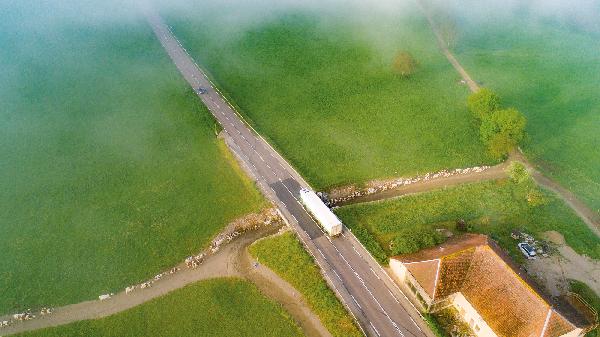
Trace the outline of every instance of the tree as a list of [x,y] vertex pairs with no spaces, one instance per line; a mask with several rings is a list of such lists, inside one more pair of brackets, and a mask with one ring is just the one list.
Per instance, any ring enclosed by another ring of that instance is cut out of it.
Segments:
[[483,117],[480,127],[480,136],[483,142],[487,144],[491,155],[499,159],[504,157],[514,149],[524,137],[526,123],[526,119],[519,111],[513,108],[497,110]]
[[417,69],[418,64],[411,54],[405,51],[401,51],[395,56],[392,67],[395,72],[400,75],[404,77],[408,77],[415,73]]
[[481,120],[492,113],[500,108],[500,98],[494,92],[487,88],[482,88],[468,97],[467,104],[468,108],[473,114],[477,118]]
[[503,160],[507,158],[508,154],[517,146],[517,143],[510,139],[507,135],[499,133],[500,134],[494,134],[491,139],[487,141],[488,151],[492,158],[499,160]]
[[413,253],[422,249],[434,246],[443,242],[443,236],[434,230],[423,228],[404,228],[390,243],[390,249],[393,255]]

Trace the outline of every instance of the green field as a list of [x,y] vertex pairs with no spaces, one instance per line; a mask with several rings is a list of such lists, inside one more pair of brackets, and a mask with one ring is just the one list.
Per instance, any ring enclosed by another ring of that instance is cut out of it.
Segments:
[[101,319],[76,322],[68,325],[40,330],[20,335],[21,336],[83,336],[87,337],[100,336],[138,336],[142,337],[151,336],[271,336],[275,337],[292,336],[302,336],[301,332],[288,314],[277,304],[263,297],[257,288],[248,282],[237,279],[215,279],[197,283],[175,291],[129,310]]
[[528,189],[507,179],[462,185],[379,202],[346,206],[335,210],[343,222],[350,228],[372,253],[382,261],[389,255],[389,242],[407,228],[422,227],[431,229],[446,228],[455,232],[456,220],[463,219],[472,226],[474,232],[487,234],[496,240],[518,260],[522,257],[516,247],[516,242],[509,236],[512,230],[521,229],[539,238],[544,231],[556,230],[564,235],[567,243],[578,253],[587,255],[595,259],[600,259],[600,239],[559,199],[550,193],[544,191],[545,204],[534,206],[527,201]]
[[[269,1],[246,7],[242,4],[234,2],[217,9],[210,5],[186,6],[186,13],[165,13],[176,34],[194,57],[209,70],[218,84],[232,99],[260,132],[274,144],[311,184],[320,189],[379,178],[402,175],[409,176],[450,167],[466,167],[490,162],[479,139],[475,123],[464,106],[468,89],[458,84],[459,77],[438,49],[433,35],[425,19],[412,2],[401,2],[389,10],[355,1],[331,9],[281,8]],[[409,51],[419,64],[417,72],[409,79],[392,73],[392,60],[398,51]]]
[[3,74],[0,78],[0,217],[0,313],[44,306],[57,306],[89,299],[150,277],[204,247],[215,234],[232,219],[266,206],[264,200],[238,167],[222,141],[215,137],[215,122],[184,82],[143,19],[113,22],[96,21],[84,11],[75,16],[81,21],[64,19],[63,23],[44,22],[43,11],[53,11],[53,7],[40,8],[27,20],[27,8],[15,3],[0,24],[0,64]]
[[362,335],[346,310],[322,277],[320,270],[312,258],[306,251],[293,233],[289,232],[259,241],[250,247],[250,252],[259,262],[264,264],[282,277],[301,293],[313,311],[332,335],[341,337]]
[[[559,18],[553,15],[538,17],[544,14],[534,10],[529,12],[521,8],[503,10],[501,15],[495,15],[491,6],[486,7],[490,1],[478,1],[473,12],[461,1],[450,7],[452,15],[457,23],[458,36],[454,50],[458,59],[474,78],[496,91],[503,99],[504,104],[518,107],[528,118],[527,131],[530,137],[522,149],[539,167],[543,172],[574,192],[600,214],[600,153],[597,149],[600,145],[600,63],[597,58],[600,53],[600,31],[569,20],[568,11]],[[596,27],[600,29],[600,8],[596,5],[596,12],[585,13],[588,17],[595,16]]]

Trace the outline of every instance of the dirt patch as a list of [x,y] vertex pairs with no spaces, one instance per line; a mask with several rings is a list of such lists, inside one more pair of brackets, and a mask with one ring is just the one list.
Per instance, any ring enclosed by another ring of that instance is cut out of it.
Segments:
[[549,231],[544,233],[543,232],[543,237],[547,240],[557,245],[565,245],[566,242],[563,235],[556,231]]
[[574,279],[585,283],[598,294],[600,294],[600,261],[595,260],[577,253],[569,246],[565,244],[564,238],[559,232],[553,231],[543,233],[547,239],[555,244],[557,252],[549,257],[526,261],[526,267],[529,273],[537,279],[549,292],[552,296],[559,296],[565,294],[569,289],[568,279]]

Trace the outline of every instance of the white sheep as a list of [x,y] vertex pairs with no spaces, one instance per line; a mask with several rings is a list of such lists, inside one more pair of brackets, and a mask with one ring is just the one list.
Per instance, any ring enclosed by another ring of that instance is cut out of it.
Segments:
[[99,296],[99,300],[102,301],[109,299],[110,299],[113,294],[104,294]]

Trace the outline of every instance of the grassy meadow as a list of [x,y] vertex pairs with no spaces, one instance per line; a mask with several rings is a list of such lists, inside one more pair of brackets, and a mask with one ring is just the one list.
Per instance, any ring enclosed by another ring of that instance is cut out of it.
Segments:
[[298,240],[294,233],[288,232],[281,235],[264,239],[250,246],[250,252],[259,262],[264,264],[283,278],[302,294],[308,304],[324,325],[333,336],[361,336],[361,333],[348,313],[323,278],[317,265]]
[[527,200],[529,191],[522,186],[507,179],[499,180],[468,184],[377,202],[352,205],[339,208],[336,212],[342,220],[376,257],[383,263],[390,255],[389,242],[406,228],[423,227],[433,230],[443,228],[456,232],[456,221],[463,218],[472,228],[473,232],[487,234],[496,240],[517,259],[523,258],[516,248],[516,243],[510,236],[511,230],[522,229],[540,239],[543,232],[553,230],[560,232],[565,238],[566,242],[576,251],[596,259],[600,259],[600,239],[559,199],[549,192],[542,191],[544,203],[532,206]]
[[80,22],[68,16],[61,22],[47,21],[44,12],[49,11],[58,16],[53,7],[27,6],[21,3],[10,6],[0,25],[0,61],[3,72],[0,81],[0,250],[0,313],[44,306],[57,306],[89,299],[150,277],[202,248],[230,220],[263,207],[265,203],[253,185],[243,174],[223,143],[215,137],[215,122],[185,83],[143,19],[104,21],[94,16],[88,18],[84,7],[75,15]]
[[[450,167],[466,167],[490,162],[473,121],[465,106],[468,89],[458,83],[459,77],[438,49],[433,35],[425,19],[412,2],[400,2],[388,10],[355,1],[333,8],[311,8],[311,4],[287,7],[265,1],[249,6],[233,0],[217,6],[202,4],[200,9],[191,4],[185,7],[185,12],[165,12],[167,20],[193,57],[209,71],[218,84],[232,99],[260,133],[266,136],[316,189],[324,189],[338,185],[364,182],[375,178],[422,173]],[[405,78],[392,72],[393,55],[401,51],[410,51],[419,65],[413,77]]]
[[88,337],[99,336],[138,336],[142,337],[159,336],[265,336],[281,337],[294,336],[302,336],[302,332],[289,315],[277,304],[265,298],[254,285],[239,279],[213,279],[190,285],[131,309],[102,319],[81,321],[62,326],[39,330],[19,335],[35,337],[82,336]]
[[[494,1],[486,0],[473,5],[476,10],[468,11],[464,2],[451,1],[447,12],[455,20],[457,35],[453,50],[460,61],[475,79],[496,91],[503,98],[503,104],[519,108],[528,118],[527,130],[529,137],[523,148],[525,152],[543,172],[574,192],[600,215],[600,153],[597,149],[600,143],[600,64],[598,57],[600,50],[600,8],[577,14],[577,19],[570,17],[571,12],[583,11],[585,6],[566,8],[560,13],[548,13],[552,8],[541,11],[507,7],[499,11],[494,6]],[[595,28],[580,21],[585,16],[595,21]]]

